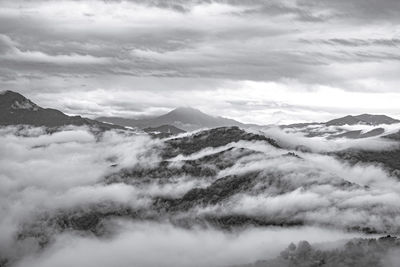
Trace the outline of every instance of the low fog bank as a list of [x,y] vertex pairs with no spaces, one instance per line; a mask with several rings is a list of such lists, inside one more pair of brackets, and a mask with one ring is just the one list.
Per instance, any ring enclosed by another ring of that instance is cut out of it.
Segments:
[[[44,128],[6,127],[0,130],[0,266],[223,266],[248,263],[261,259],[274,258],[291,242],[306,240],[312,243],[320,243],[376,234],[399,234],[400,181],[382,165],[371,163],[351,164],[328,154],[311,153],[348,148],[392,149],[385,140],[351,140],[347,142],[303,137],[272,130],[263,135],[232,128],[185,134],[177,138],[155,139],[145,134],[110,131],[95,134],[87,127],[67,127],[59,131],[50,133]],[[311,152],[294,150],[296,144],[311,147]]]
[[135,188],[124,186],[124,184],[104,186],[99,183],[105,175],[125,166],[131,166],[137,164],[151,165],[159,157],[151,150],[160,142],[143,135],[122,134],[110,131],[104,133],[99,140],[86,127],[68,127],[64,130],[49,134],[42,128],[19,128],[8,127],[0,129],[0,165],[1,169],[0,178],[0,251],[13,252],[12,244],[23,223],[31,221],[37,214],[54,211],[63,208],[70,208],[88,204],[107,201],[124,202],[130,202],[135,194]]
[[289,267],[293,266],[302,267],[318,266],[335,267],[339,266],[344,267],[396,267],[399,265],[400,239],[389,235],[388,236],[377,238],[355,238],[342,243],[335,242],[333,247],[331,243],[327,243],[316,245],[302,240],[298,244],[292,243],[285,249],[281,252],[279,256],[273,259],[261,260],[248,264],[241,265],[235,265],[235,267]]
[[20,267],[29,266],[33,267],[76,266],[96,267],[117,266],[123,267],[136,266],[148,267],[169,266],[183,267],[198,266],[225,266],[248,263],[261,259],[267,259],[275,257],[291,242],[298,242],[302,240],[308,240],[313,243],[334,241],[352,238],[360,235],[312,227],[299,227],[289,229],[281,228],[254,228],[235,233],[200,228],[186,229],[174,227],[169,224],[149,223],[131,223],[124,221],[120,221],[113,226],[118,228],[118,233],[110,239],[97,239],[68,234],[59,235],[54,244],[45,251],[26,258],[20,261],[15,265]]

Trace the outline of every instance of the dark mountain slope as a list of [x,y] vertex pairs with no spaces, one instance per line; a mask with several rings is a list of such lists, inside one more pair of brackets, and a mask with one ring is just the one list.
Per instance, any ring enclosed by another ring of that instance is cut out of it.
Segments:
[[167,147],[164,151],[163,156],[165,158],[170,158],[176,156],[180,154],[187,155],[197,152],[205,148],[210,147],[217,147],[226,145],[232,142],[245,141],[264,141],[278,148],[279,146],[276,141],[263,135],[251,133],[249,133],[237,127],[222,127],[200,132],[191,136],[173,139],[166,142]]
[[155,137],[162,138],[169,137],[175,135],[176,135],[187,132],[183,130],[176,127],[172,125],[161,125],[163,126],[155,127],[150,127],[143,129],[145,132]]
[[81,117],[82,116],[69,116],[55,109],[42,108],[20,94],[12,91],[6,91],[0,94],[0,125],[8,126],[9,125],[20,125],[20,124],[36,126],[54,127],[58,127],[66,125],[71,125],[82,126],[84,125],[97,127],[104,130],[111,129],[122,129],[123,127],[112,125]]
[[310,267],[314,266],[329,267],[380,267],[399,266],[390,261],[390,255],[394,256],[396,252],[400,249],[400,239],[396,237],[388,235],[388,236],[377,238],[356,238],[348,241],[342,246],[338,248],[322,250],[312,246],[306,241],[299,242],[297,246],[292,243],[285,250],[281,252],[279,257],[269,260],[260,260],[251,264],[230,266],[234,267]]
[[340,138],[359,139],[372,137],[383,134],[386,131],[382,128],[376,128],[372,130],[364,133],[360,130],[349,131],[344,133],[331,136],[328,138]]
[[400,121],[384,115],[383,115],[361,114],[361,115],[354,116],[350,115],[340,118],[329,121],[325,123],[328,126],[342,126],[347,124],[348,125],[365,124],[369,125],[390,124],[399,123]]
[[392,139],[393,140],[400,141],[400,131],[398,131],[398,132],[387,135],[384,136],[384,138]]
[[151,168],[135,167],[128,169],[123,169],[117,173],[111,174],[105,178],[106,183],[113,183],[122,182],[128,184],[134,184],[146,182],[151,182],[151,180],[159,179],[165,181],[172,177],[181,176],[190,176],[200,178],[211,177],[217,175],[218,171],[226,169],[231,167],[240,159],[247,156],[256,154],[260,152],[244,148],[232,148],[234,147],[196,159],[188,160],[183,160],[181,164],[174,166],[171,161],[165,160],[161,161],[155,166]]
[[400,149],[378,151],[368,150],[360,150],[350,149],[336,152],[328,153],[335,156],[352,164],[363,163],[372,163],[379,164],[385,167],[388,171],[394,175],[398,176],[400,178]]

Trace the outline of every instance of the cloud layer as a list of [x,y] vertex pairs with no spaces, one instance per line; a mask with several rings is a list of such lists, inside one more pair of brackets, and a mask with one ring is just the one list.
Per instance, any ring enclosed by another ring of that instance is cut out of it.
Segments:
[[[7,127],[0,130],[1,201],[0,218],[0,260],[7,258],[18,266],[65,266],[69,265],[104,266],[115,264],[122,266],[158,266],[162,263],[168,266],[217,266],[250,262],[263,258],[275,257],[288,243],[306,239],[311,242],[325,242],[365,235],[370,232],[398,234],[399,182],[382,165],[362,163],[352,165],[327,155],[308,153],[279,148],[275,145],[238,129],[219,129],[222,138],[206,137],[211,132],[203,132],[203,138],[196,138],[196,134],[186,134],[186,139],[178,139],[173,154],[168,153],[172,141],[150,139],[146,134],[106,132],[97,136],[85,127],[69,127],[48,135],[43,128]],[[384,147],[384,141],[373,143],[368,147],[366,143],[331,144],[327,141],[315,146],[326,152],[342,148],[378,149]],[[278,142],[283,145],[292,136],[274,135]],[[235,134],[243,135],[240,141],[228,142]],[[156,246],[159,257],[151,257]],[[189,145],[179,146],[183,140]]]
[[[351,1],[307,1],[296,0],[280,1],[178,1],[99,1],[95,0],[79,1],[13,1],[3,0],[0,15],[0,87],[17,90],[45,104],[53,103],[47,97],[56,98],[56,107],[75,114],[132,116],[158,114],[174,106],[193,105],[211,112],[222,111],[223,115],[252,122],[267,122],[326,119],[338,114],[362,112],[366,109],[393,115],[400,114],[397,107],[383,104],[398,96],[399,44],[399,22],[395,11],[400,8],[398,2],[393,0]],[[130,106],[107,100],[110,94],[121,100],[127,94],[146,100],[130,102]],[[307,92],[320,92],[322,98],[309,100]],[[358,99],[355,106],[339,101],[350,97]],[[372,105],[364,99],[374,99],[375,93],[382,93]],[[291,93],[306,93],[302,98],[291,98]],[[166,102],[162,96],[165,91],[174,101]],[[335,105],[321,104],[320,99],[333,101]],[[257,109],[249,116],[242,115],[248,109]],[[274,96],[270,97],[253,90],[261,90]],[[236,100],[235,94],[241,94],[243,103]],[[206,95],[197,100],[196,95],[205,91]],[[256,89],[244,81],[254,81]],[[221,92],[225,93],[225,99],[217,99]],[[153,100],[151,94],[162,95]],[[192,96],[189,100],[184,98],[185,93]],[[317,109],[324,110],[325,114],[317,113]],[[61,100],[61,94],[68,97]]]

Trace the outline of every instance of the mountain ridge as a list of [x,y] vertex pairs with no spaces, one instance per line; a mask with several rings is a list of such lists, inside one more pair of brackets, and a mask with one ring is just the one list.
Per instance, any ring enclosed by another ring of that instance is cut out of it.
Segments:
[[[156,128],[163,126],[161,129],[167,127],[175,127],[180,130],[189,131],[207,128],[211,128],[235,126],[243,128],[258,127],[262,127],[261,125],[247,124],[231,119],[219,116],[213,116],[191,107],[178,107],[165,114],[155,117],[139,119],[134,119],[115,117],[99,117],[95,120],[90,119],[79,116],[69,116],[56,109],[46,108],[41,107],[24,96],[16,92],[7,90],[0,92],[0,125],[13,125],[24,124],[36,126],[58,127],[66,125],[73,125],[80,126],[84,125],[93,126],[103,129],[123,129],[128,126],[150,131],[157,131]],[[280,125],[281,128],[302,128],[314,125],[327,126],[364,125],[376,126],[382,124],[391,124],[400,123],[400,120],[395,119],[385,115],[377,115],[364,113],[359,115],[349,115],[325,122],[305,123],[299,123],[287,125]],[[384,134],[383,128],[377,128],[365,133],[358,129],[342,131],[332,135],[333,138],[365,138]],[[398,133],[391,132],[387,137],[393,139],[398,139]]]
[[331,120],[325,123],[328,126],[340,126],[347,125],[364,124],[371,125],[390,124],[399,123],[400,121],[400,120],[395,119],[385,115],[365,114],[362,114],[354,116],[352,115],[347,115],[347,116]]
[[197,109],[189,107],[178,107],[165,114],[155,117],[144,119],[130,119],[118,117],[100,117],[96,118],[96,120],[123,125],[124,126],[143,128],[154,127],[158,127],[162,125],[171,125],[184,130],[187,131],[195,130],[203,128],[212,128],[226,126],[236,126],[240,127],[251,126],[250,124],[245,124],[235,120],[223,117],[217,117],[209,115]]
[[[359,115],[349,115],[324,122],[304,123],[298,123],[286,125],[280,125],[280,129],[287,129],[298,130],[304,133],[306,137],[325,136],[331,139],[340,138],[355,139],[359,139],[380,136],[395,140],[400,140],[400,131],[394,133],[390,130],[385,130],[385,125],[390,125],[400,123],[400,120],[395,119],[386,115],[377,115],[364,113]],[[350,129],[342,126],[358,126],[364,126],[357,129]],[[373,126],[366,131],[365,126]]]
[[143,129],[143,131],[151,135],[151,136],[163,138],[164,137],[169,137],[175,135],[176,135],[187,132],[183,130],[171,125],[162,125],[158,127],[148,127]]
[[8,90],[7,90],[0,93],[0,125],[6,126],[13,125],[26,125],[52,127],[59,127],[67,125],[84,126],[93,126],[103,130],[114,129],[122,129],[125,128],[117,125],[112,125],[79,116],[69,116],[56,109],[48,108],[44,108],[36,104],[21,94]]

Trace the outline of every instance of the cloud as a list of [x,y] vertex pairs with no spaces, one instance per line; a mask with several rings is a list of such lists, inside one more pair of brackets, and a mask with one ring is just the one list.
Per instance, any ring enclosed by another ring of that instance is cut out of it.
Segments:
[[[160,161],[160,153],[165,146],[162,141],[152,139],[142,134],[107,132],[95,137],[86,127],[67,127],[49,135],[44,128],[4,127],[0,130],[0,165],[3,171],[0,177],[0,233],[0,257],[10,258],[15,266],[53,266],[86,265],[107,266],[111,264],[149,266],[169,265],[178,266],[217,266],[249,262],[262,258],[272,258],[290,243],[306,239],[311,242],[324,242],[364,235],[359,231],[397,232],[398,208],[400,187],[398,181],[378,165],[370,164],[350,165],[328,156],[311,153],[296,152],[301,158],[288,154],[291,150],[276,148],[264,142],[241,141],[214,148],[204,148],[192,155],[174,157],[166,168],[165,174],[155,178],[151,174],[142,176],[129,175],[130,170],[149,170],[157,167]],[[230,177],[228,181],[233,182],[243,176],[250,180],[250,184],[223,198],[216,203],[194,200],[184,209],[172,214],[155,208],[155,199],[180,199],[193,189],[209,190]],[[197,177],[190,173],[172,172],[173,167],[180,170],[184,161],[203,159],[225,150],[221,159],[222,170],[209,177]],[[207,216],[218,218],[222,216],[245,216],[262,219],[280,227],[266,226],[262,227],[246,226],[225,231],[207,224]],[[103,231],[99,233],[57,226],[57,219],[99,213]],[[104,179],[111,174],[122,178],[114,183]],[[48,241],[44,248],[38,248],[39,236]],[[334,144],[315,145],[325,146],[325,150],[336,149]],[[105,214],[118,213],[122,214],[118,220]],[[156,249],[158,253],[157,258],[148,256]],[[121,210],[129,209],[133,211],[125,216]],[[346,147],[354,145],[350,140]],[[25,238],[15,239],[19,234]]]
[[[263,144],[253,144],[257,151],[265,152],[237,159],[232,167],[220,171],[217,175],[221,180],[231,176],[229,186],[241,177],[246,177],[252,181],[251,187],[238,185],[239,192],[215,204],[199,205],[193,208],[194,214],[198,214],[202,217],[213,216],[246,216],[267,220],[270,224],[289,225],[305,224],[322,225],[347,229],[363,229],[363,231],[371,231],[396,233],[399,229],[395,226],[399,216],[392,212],[398,209],[398,193],[400,189],[397,178],[392,176],[378,164],[359,163],[353,166],[332,157],[311,153],[296,152],[300,157],[285,157],[282,150],[279,156],[279,150],[265,149]],[[251,148],[251,143],[237,143],[232,146]],[[377,150],[384,149],[382,146],[371,144],[371,148]],[[349,141],[346,147],[351,147],[353,142]],[[367,144],[362,149],[369,149]],[[386,149],[395,149],[392,147],[386,147]],[[329,146],[324,147],[328,150]]]
[[[322,153],[325,152],[338,151],[348,149],[362,149],[376,151],[397,149],[399,145],[397,142],[380,138],[351,139],[343,138],[337,138],[329,140],[326,135],[311,137],[304,136],[309,132],[303,132],[296,130],[283,130],[277,127],[265,128],[264,132],[279,142],[284,147],[291,149],[301,149],[301,147],[305,148],[314,152]],[[321,131],[321,133],[332,132],[336,133],[345,130],[353,130],[349,127],[321,126],[310,125],[309,128],[315,132]],[[384,126],[382,126],[390,130],[391,127]]]
[[[130,2],[110,1],[106,2],[92,1],[87,5],[82,2],[62,1],[62,4],[54,5],[49,2],[38,1],[34,3],[23,2],[24,18],[18,17],[17,7],[10,3],[7,10],[14,16],[4,15],[5,25],[15,20],[22,24],[24,32],[12,31],[6,27],[3,32],[19,40],[24,51],[35,49],[45,54],[58,53],[62,55],[85,55],[87,60],[95,55],[100,56],[107,55],[113,60],[111,68],[116,72],[127,73],[134,67],[139,72],[135,75],[163,75],[216,77],[240,79],[277,80],[285,77],[304,79],[302,72],[315,72],[312,65],[330,63],[325,59],[331,52],[303,45],[296,40],[300,30],[303,39],[312,40],[316,31],[326,28],[325,24],[299,24],[299,29],[294,29],[286,25],[294,18],[284,15],[298,12],[303,17],[312,17],[313,11],[306,11],[315,6],[292,3],[254,1],[243,4],[234,1],[222,2],[170,2],[162,4],[158,1],[145,2],[137,1]],[[357,36],[364,36],[364,32],[349,26],[348,31],[338,27],[330,35],[338,34],[335,38],[358,31]],[[280,16],[265,17],[246,13],[249,9],[258,11],[263,10],[273,14],[279,11]],[[151,55],[153,61],[141,62],[140,57],[126,58],[126,51],[133,51],[134,55]],[[68,38],[52,28],[52,23],[64,28]],[[163,60],[172,58],[176,60],[175,64],[164,67]],[[166,9],[162,6],[179,6],[188,12],[176,12],[176,8]],[[44,38],[47,42],[30,35],[34,33]],[[127,17],[128,11],[138,15]],[[365,32],[369,39],[371,34],[366,28]],[[86,72],[92,73],[91,69],[87,67]],[[201,68],[206,64],[209,70]],[[186,63],[181,67],[181,59]],[[123,58],[128,61],[117,62]],[[89,17],[84,14],[96,14]],[[157,28],[161,23],[165,27]],[[63,10],[71,10],[68,14]],[[213,30],[208,32],[211,25]]]
[[12,53],[16,50],[14,46],[15,46],[15,44],[8,36],[0,34],[0,54]]
[[[357,91],[366,96],[371,92],[396,93],[399,85],[397,72],[400,63],[397,54],[398,29],[387,26],[396,23],[398,17],[391,14],[398,4],[390,0],[378,2],[338,1],[249,1],[60,1],[56,4],[50,1],[2,1],[3,7],[0,14],[1,49],[0,84],[2,88],[28,92],[34,97],[47,90],[56,95],[71,90],[82,99],[87,91],[95,92],[100,89],[110,93],[118,90],[133,94],[140,90],[162,92],[168,90],[174,98],[180,98],[182,88],[173,89],[178,79],[186,80],[185,90],[193,91],[208,90],[218,90],[221,83],[243,83],[250,81],[288,85],[291,93],[314,90],[320,86],[336,89],[336,96],[342,91]],[[272,115],[286,121],[299,113],[308,120],[311,116],[309,110],[292,110],[293,103],[282,101],[278,111],[270,109],[268,114],[259,114],[257,121],[266,120]],[[83,103],[93,110],[84,110],[74,105],[69,105],[70,113],[100,113],[96,103]],[[166,110],[165,105],[151,103],[151,107],[137,115],[151,115],[160,110]],[[107,106],[125,116],[133,113],[127,105]],[[311,106],[332,114],[329,106],[319,105],[318,101],[313,101]],[[296,98],[296,106],[310,106],[306,97]],[[230,112],[236,116],[243,114],[242,109],[233,105]],[[154,81],[162,79],[155,88],[148,88],[149,77]],[[371,107],[385,108],[385,104],[375,102]],[[209,109],[213,101],[212,96],[206,100]],[[69,99],[59,100],[66,107]],[[249,87],[244,95],[254,94]],[[254,113],[244,119],[253,121]],[[262,98],[262,102],[277,101]],[[276,91],[266,86],[265,91]],[[185,102],[176,101],[178,106]],[[217,111],[221,107],[211,107]]]
[[251,262],[261,258],[270,258],[275,256],[293,240],[298,241],[306,238],[312,242],[316,242],[354,237],[354,235],[338,231],[328,232],[322,229],[310,227],[305,227],[290,229],[258,229],[248,230],[238,234],[233,234],[211,230],[197,229],[191,230],[179,229],[167,224],[139,223],[134,224],[123,222],[118,225],[120,229],[118,235],[111,240],[104,240],[100,241],[72,235],[64,235],[59,237],[56,243],[39,257],[35,256],[27,258],[15,266],[27,266],[68,266],[74,265],[83,266],[108,266],[117,264],[119,266],[140,266],[147,267],[164,265],[169,266],[221,266]]
[[400,44],[400,40],[395,38],[389,39],[361,39],[351,38],[347,39],[331,38],[333,39],[321,40],[301,40],[306,43],[317,42],[321,44],[334,45],[340,45],[354,47],[370,46],[377,45],[386,47],[396,47]]
[[382,1],[374,0],[370,1],[354,0],[349,1],[341,0],[333,2],[328,0],[318,1],[306,1],[302,0],[298,3],[305,8],[320,8],[333,10],[336,15],[340,17],[344,17],[350,20],[358,20],[363,22],[368,21],[380,20],[384,21],[388,19],[396,19],[394,10],[400,7],[398,2],[394,0],[386,0]]
[[[25,129],[20,130],[10,127],[0,129],[0,164],[2,171],[0,176],[1,190],[1,215],[0,226],[2,234],[0,241],[1,250],[7,247],[23,222],[29,221],[32,216],[43,211],[74,207],[95,202],[113,201],[131,204],[136,207],[141,202],[129,203],[138,194],[133,188],[115,185],[106,186],[96,185],[107,174],[120,168],[144,161],[146,166],[157,159],[157,153],[153,154],[146,143],[151,146],[156,145],[155,141],[146,136],[125,136],[110,132],[104,134],[99,141],[85,128],[73,128],[51,134],[45,134],[41,128]],[[119,165],[115,168],[110,167],[116,159]]]

